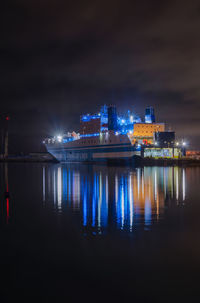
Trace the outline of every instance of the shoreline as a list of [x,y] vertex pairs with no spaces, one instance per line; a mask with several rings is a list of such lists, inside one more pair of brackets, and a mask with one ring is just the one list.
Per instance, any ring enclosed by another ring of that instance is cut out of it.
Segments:
[[200,160],[194,159],[181,158],[179,159],[157,159],[143,158],[142,161],[143,166],[181,166],[179,167],[186,166],[200,166]]
[[23,158],[25,159],[0,159],[0,163],[58,163],[60,162],[55,159],[50,160],[48,159],[49,160],[39,159],[41,160],[35,159],[27,159]]
[[[132,166],[142,167],[145,166],[180,166],[180,167],[184,166],[196,167],[200,166],[200,160],[196,159],[164,159],[142,158],[135,160],[134,162],[130,161],[125,162],[121,160],[100,162],[64,162],[67,163],[76,163],[88,165],[93,164],[97,164],[106,165],[111,166],[109,165]],[[52,158],[46,157],[48,158],[40,157],[30,157],[24,156],[26,157],[20,156],[22,157],[16,157],[2,158],[0,159],[0,163],[60,163],[56,158],[50,157]]]

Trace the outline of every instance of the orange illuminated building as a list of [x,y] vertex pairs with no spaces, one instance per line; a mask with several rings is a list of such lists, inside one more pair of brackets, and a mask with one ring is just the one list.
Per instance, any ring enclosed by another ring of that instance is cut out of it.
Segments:
[[135,123],[134,126],[134,130],[132,136],[130,136],[131,138],[132,144],[138,143],[142,144],[151,144],[153,143],[154,135],[155,132],[161,132],[165,131],[165,124],[163,123]]
[[186,157],[196,159],[200,159],[200,151],[195,151],[187,150],[186,153]]

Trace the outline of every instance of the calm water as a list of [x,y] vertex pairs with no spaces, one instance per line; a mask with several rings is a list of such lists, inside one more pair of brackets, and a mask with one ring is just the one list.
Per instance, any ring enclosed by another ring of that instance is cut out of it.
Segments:
[[[138,302],[144,301],[155,302],[181,301],[187,298],[200,299],[199,289],[200,250],[200,168],[156,167],[137,168],[76,165],[11,164],[0,166],[1,179],[0,186],[0,235],[1,245],[0,258],[1,274],[0,301],[29,301],[48,302],[51,298],[56,302],[79,301],[85,299],[95,301],[115,301],[120,298]],[[9,190],[9,195],[5,194]]]

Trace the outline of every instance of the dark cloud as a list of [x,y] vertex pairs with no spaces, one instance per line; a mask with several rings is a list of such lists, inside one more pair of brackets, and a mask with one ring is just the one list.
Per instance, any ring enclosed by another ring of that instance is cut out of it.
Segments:
[[125,108],[133,108],[142,115],[147,104],[155,106],[158,119],[167,122],[170,127],[175,129],[179,136],[185,136],[194,146],[199,147],[200,129],[200,87],[199,83],[200,75],[200,31],[200,6],[199,1],[181,1],[177,0],[169,1],[143,0],[137,1],[58,1],[26,0],[12,1],[7,0],[2,7],[0,14],[0,19],[2,34],[0,45],[1,82],[0,92],[2,113],[10,112],[12,133],[16,135],[35,136],[39,138],[63,128],[72,129],[78,127],[80,113],[97,110],[98,106],[105,103],[116,103],[122,112]]

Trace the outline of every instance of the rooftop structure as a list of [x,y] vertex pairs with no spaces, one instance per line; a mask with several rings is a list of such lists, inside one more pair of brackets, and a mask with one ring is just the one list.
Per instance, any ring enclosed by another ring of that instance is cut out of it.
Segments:
[[155,132],[154,136],[155,144],[160,147],[174,147],[175,145],[175,132],[169,131],[158,131],[156,132]]
[[133,130],[133,134],[130,134],[130,137],[133,145],[134,144],[136,143],[148,145],[149,144],[153,144],[154,142],[154,137],[155,133],[160,132],[164,132],[165,128],[165,124],[163,123],[135,123],[134,126]]
[[[74,133],[69,133],[66,135],[60,135],[51,139],[51,141],[65,143],[76,140],[82,138],[98,137],[101,134],[106,134],[111,131],[116,135],[128,135],[132,145],[137,144],[149,145],[158,144],[162,137],[162,133],[165,132],[165,123],[155,123],[155,118],[154,109],[151,107],[146,108],[145,113],[145,120],[143,123],[141,118],[136,114],[132,111],[129,110],[122,114],[119,114],[117,111],[116,106],[112,105],[102,105],[99,112],[93,114],[89,113],[80,116],[80,129],[79,134]],[[163,145],[165,141],[169,143],[169,140],[165,138],[161,145]],[[169,144],[165,145],[168,147]]]
[[145,123],[155,123],[155,119],[154,108],[152,107],[147,107],[145,111]]
[[87,134],[95,134],[103,132],[107,132],[108,130],[112,130],[118,132],[116,133],[125,134],[131,133],[133,132],[133,128],[135,123],[139,123],[142,121],[140,117],[132,111],[132,113],[129,109],[125,114],[118,114],[115,106],[113,105],[106,105],[102,106],[99,113],[82,115],[80,118],[80,132],[81,136],[85,136]]

